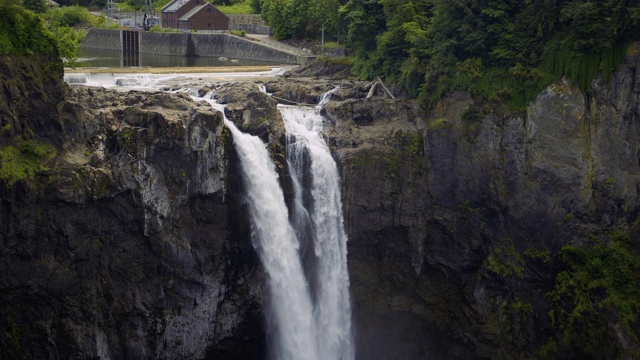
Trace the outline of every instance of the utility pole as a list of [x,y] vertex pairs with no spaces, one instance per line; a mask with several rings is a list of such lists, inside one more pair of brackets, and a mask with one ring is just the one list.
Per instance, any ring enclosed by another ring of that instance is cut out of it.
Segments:
[[148,13],[148,16],[153,16],[153,9],[152,0],[145,0],[144,11]]
[[107,7],[106,12],[107,20],[107,24],[110,24],[113,18],[113,14],[114,2],[113,0],[107,0]]
[[153,24],[154,26],[153,13],[153,9],[152,0],[145,0],[145,4],[143,10],[145,14],[144,13],[143,20],[143,27],[145,31],[148,31]]

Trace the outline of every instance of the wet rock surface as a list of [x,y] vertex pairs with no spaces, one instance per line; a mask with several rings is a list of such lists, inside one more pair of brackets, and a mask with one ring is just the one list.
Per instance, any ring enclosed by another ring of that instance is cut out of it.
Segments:
[[[235,168],[229,165],[229,144],[223,133],[222,115],[205,103],[196,103],[186,95],[176,94],[131,92],[124,94],[102,89],[79,86],[67,89],[64,101],[59,104],[60,116],[45,133],[55,132],[54,139],[62,139],[57,156],[49,165],[50,171],[8,187],[2,185],[0,272],[0,323],[3,329],[17,329],[0,337],[3,358],[140,358],[168,359],[185,358],[261,358],[265,347],[262,309],[264,278],[245,227],[240,196],[230,190],[228,179],[234,177]],[[58,123],[70,125],[60,129],[55,128]]]

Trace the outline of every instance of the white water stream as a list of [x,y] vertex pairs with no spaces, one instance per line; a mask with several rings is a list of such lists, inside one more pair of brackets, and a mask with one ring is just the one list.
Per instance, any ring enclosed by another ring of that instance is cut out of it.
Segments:
[[332,92],[324,94],[317,109],[311,108],[284,106],[279,107],[287,130],[287,155],[288,165],[294,179],[295,203],[294,225],[300,237],[312,242],[314,256],[308,267],[307,274],[313,287],[314,313],[318,343],[320,350],[318,359],[329,360],[345,360],[354,358],[349,293],[349,281],[347,265],[347,238],[343,224],[340,183],[337,167],[321,134],[325,119],[319,113],[321,108],[329,99]]
[[[340,181],[336,165],[319,131],[323,128],[324,119],[319,113],[320,108],[328,101],[330,93],[326,93],[317,109],[286,106],[279,107],[287,130],[287,159],[294,183],[295,197],[292,217],[293,229],[290,225],[282,191],[277,181],[277,176],[265,146],[258,138],[241,133],[228,121],[227,126],[231,129],[240,159],[253,221],[252,235],[270,280],[271,307],[274,317],[273,358],[285,360],[301,359],[320,360],[351,360],[355,358],[353,343],[347,262],[346,234],[343,225],[340,186]],[[303,334],[298,331],[309,331]]]
[[284,360],[291,359],[317,359],[316,331],[313,316],[313,308],[307,284],[298,252],[298,242],[288,219],[288,212],[275,169],[265,145],[260,139],[241,132],[229,121],[224,121],[232,133],[241,165],[248,203],[250,208],[253,240],[267,274],[271,309],[273,320],[269,324],[272,335],[272,348],[275,358]]

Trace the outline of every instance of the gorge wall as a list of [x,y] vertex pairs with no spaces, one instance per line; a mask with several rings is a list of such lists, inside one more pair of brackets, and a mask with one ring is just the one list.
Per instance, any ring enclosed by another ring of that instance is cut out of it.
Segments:
[[[640,77],[637,45],[611,82],[595,81],[586,93],[563,81],[544,90],[523,114],[513,114],[494,106],[480,115],[469,116],[474,100],[465,93],[450,94],[433,110],[425,113],[412,100],[366,99],[367,84],[345,80],[277,79],[264,84],[277,97],[309,104],[338,83],[341,88],[323,111],[331,123],[325,134],[341,170],[358,359],[634,358],[639,352],[637,320],[608,303],[596,306],[607,295],[588,293],[595,307],[571,317],[574,297],[557,289],[559,273],[573,274],[561,249],[568,245],[587,247],[623,243],[637,256],[640,167]],[[63,85],[60,65],[44,71],[32,60],[3,57],[0,115],[2,120],[0,236],[0,351],[1,359],[131,358],[258,359],[264,358],[264,275],[252,245],[235,154],[221,114],[185,95],[116,91]],[[219,102],[227,104],[226,116],[241,128],[267,141],[280,173],[285,196],[292,193],[283,153],[284,129],[274,101],[251,82],[213,86]],[[6,168],[10,154],[35,169],[18,178]],[[637,276],[630,275],[631,286],[637,290]]]
[[[253,250],[243,218],[237,181],[228,181],[235,168],[225,145],[221,114],[213,111],[209,105],[195,103],[186,95],[132,93],[122,94],[97,88],[68,88],[62,81],[62,67],[56,68],[57,80],[41,84],[37,61],[24,58],[15,60],[15,71],[3,72],[5,91],[14,80],[20,95],[52,100],[14,106],[16,97],[2,97],[4,130],[11,133],[3,137],[0,221],[0,357],[4,359],[136,358],[140,359],[213,358],[261,358],[264,349],[262,272]],[[20,179],[10,174],[31,167]],[[53,152],[53,157],[35,156],[45,151]]]

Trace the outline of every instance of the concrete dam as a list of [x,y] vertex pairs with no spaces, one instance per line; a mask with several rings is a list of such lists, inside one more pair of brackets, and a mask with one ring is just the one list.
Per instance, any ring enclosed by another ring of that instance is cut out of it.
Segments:
[[309,57],[273,47],[263,43],[224,33],[166,33],[122,30],[100,29],[91,29],[82,41],[80,47],[86,49],[100,49],[121,51],[130,59],[134,59],[133,65],[138,54],[148,54],[199,57],[223,57],[270,62],[276,64],[303,64],[307,62]]

